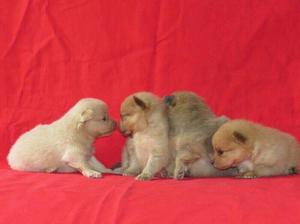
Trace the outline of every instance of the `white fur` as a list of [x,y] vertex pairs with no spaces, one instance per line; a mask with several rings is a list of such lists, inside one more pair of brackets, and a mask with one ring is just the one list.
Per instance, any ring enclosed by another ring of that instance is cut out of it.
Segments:
[[254,167],[253,162],[250,160],[246,160],[244,161],[238,165],[238,169],[240,173],[243,173],[249,171],[253,171]]
[[[11,168],[15,170],[35,172],[75,172],[79,171],[85,176],[94,178],[101,177],[101,172],[112,173],[110,169],[105,168],[93,155],[94,151],[92,144],[97,137],[108,134],[115,129],[115,122],[109,119],[107,113],[107,107],[104,102],[96,99],[89,98],[81,100],[60,119],[48,125],[39,125],[20,136],[16,142],[12,147],[7,157],[8,162]],[[102,116],[107,116],[107,120],[102,122]]]
[[140,167],[144,168],[149,158],[152,146],[155,147],[156,143],[157,143],[155,138],[152,137],[150,133],[150,135],[146,133],[136,133],[134,138],[133,139],[133,144],[135,145],[135,149],[139,148],[138,149],[140,150],[135,150],[136,156],[138,160],[139,164]]

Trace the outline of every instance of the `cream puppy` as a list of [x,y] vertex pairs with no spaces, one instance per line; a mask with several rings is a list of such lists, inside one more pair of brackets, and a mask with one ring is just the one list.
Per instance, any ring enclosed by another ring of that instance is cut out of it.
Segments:
[[299,172],[300,166],[300,147],[298,142],[293,136],[275,129],[267,127],[245,120],[233,120],[223,124],[214,135],[212,141],[214,149],[214,166],[219,169],[226,169],[232,167],[238,167],[239,173],[238,177],[245,178],[250,178],[266,176],[282,175],[286,175]]
[[123,175],[128,175],[137,176],[136,179],[141,180],[147,180],[152,178],[165,167],[167,166],[169,158],[168,139],[168,124],[165,104],[162,103],[160,98],[151,93],[145,92],[141,92],[128,96],[121,105],[121,116],[120,129],[122,133],[128,137],[122,156],[122,165]]
[[10,167],[15,170],[35,172],[80,172],[87,177],[97,178],[101,177],[101,173],[112,173],[113,171],[104,167],[93,155],[94,151],[93,144],[94,140],[98,137],[109,135],[116,129],[116,122],[109,117],[107,105],[101,100],[91,98],[87,98],[81,100],[62,117],[58,120],[48,125],[39,125],[22,135],[11,148],[7,158]]
[[191,92],[179,91],[181,92],[175,92],[171,95],[164,98],[165,103],[168,105],[168,114],[170,130],[169,131],[169,144],[173,154],[174,161],[171,166],[168,167],[168,176],[172,176],[176,179],[182,179],[186,176],[194,177],[217,176],[233,175],[234,170],[220,171],[213,166],[210,158],[213,152],[211,142],[211,138],[215,131],[224,123],[229,119],[224,116],[218,118],[207,105],[202,98]]

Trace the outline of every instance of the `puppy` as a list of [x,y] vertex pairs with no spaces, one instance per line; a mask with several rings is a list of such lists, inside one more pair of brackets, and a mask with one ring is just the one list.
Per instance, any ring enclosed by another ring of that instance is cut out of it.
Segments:
[[212,142],[214,149],[214,154],[213,158],[215,167],[219,169],[226,169],[232,167],[237,167],[239,171],[238,177],[245,178],[250,178],[266,176],[285,175],[299,172],[300,156],[300,147],[297,141],[293,136],[275,129],[267,127],[245,120],[233,120],[222,125],[212,138]]
[[166,109],[165,105],[161,102],[160,98],[149,92],[140,92],[135,94],[128,96],[121,105],[120,114],[121,118],[120,129],[123,134],[128,137],[122,156],[122,165],[123,175],[128,175],[137,176],[136,179],[141,180],[147,180],[151,179],[166,166],[167,166],[169,158],[168,139],[168,123]]
[[94,140],[98,137],[110,135],[116,129],[116,122],[109,118],[107,106],[103,101],[91,98],[87,98],[81,100],[62,117],[58,120],[48,125],[39,125],[22,135],[12,147],[7,157],[10,167],[15,170],[37,172],[74,172],[78,171],[87,177],[97,178],[101,177],[101,173],[112,173],[112,170],[105,168],[93,155],[94,151],[93,144]]
[[213,152],[211,142],[211,137],[221,124],[225,123],[228,119],[225,116],[217,117],[203,100],[203,99],[191,92],[181,91],[183,92],[175,92],[171,95],[164,98],[165,103],[168,107],[169,129],[169,141],[170,147],[173,153],[174,162],[167,168],[168,176],[172,176],[176,179],[182,179],[186,176],[194,177],[215,176],[233,175],[233,170],[223,171],[217,170],[211,163],[210,157]]

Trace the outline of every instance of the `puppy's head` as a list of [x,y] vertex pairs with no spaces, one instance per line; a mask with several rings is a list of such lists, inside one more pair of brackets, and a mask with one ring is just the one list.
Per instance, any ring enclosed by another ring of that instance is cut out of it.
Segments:
[[129,96],[124,100],[121,106],[120,111],[120,115],[121,119],[120,124],[120,131],[126,136],[132,136],[134,133],[145,130],[148,126],[149,118],[154,111],[158,109],[161,104],[159,97],[151,93],[147,92],[140,92]]
[[85,132],[89,135],[95,137],[110,135],[116,128],[116,121],[111,119],[108,113],[108,108],[106,104],[102,101],[97,99],[87,98],[79,101],[74,107],[74,112],[76,117],[77,123],[77,129]]
[[168,109],[169,119],[171,120],[178,121],[181,123],[183,122],[180,120],[190,121],[196,119],[194,118],[198,119],[199,117],[204,119],[213,118],[215,115],[201,97],[192,92],[184,91],[177,91],[179,92],[175,92],[168,96],[165,96],[163,100]]
[[167,106],[172,107],[176,106],[177,105],[184,105],[197,104],[200,102],[198,101],[203,101],[198,95],[192,92],[186,91],[175,91],[177,92],[173,92],[171,95],[167,96],[164,97],[164,102]]
[[229,121],[221,126],[218,130],[213,136],[212,143],[214,151],[212,159],[215,167],[219,169],[226,169],[231,167],[235,167],[244,161],[250,159],[252,155],[254,138],[253,131],[250,124],[241,120],[237,120],[233,121]]

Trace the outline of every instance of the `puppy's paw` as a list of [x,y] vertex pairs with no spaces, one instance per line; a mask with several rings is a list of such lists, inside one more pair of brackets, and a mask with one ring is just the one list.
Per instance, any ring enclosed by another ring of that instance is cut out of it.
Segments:
[[140,181],[148,180],[152,179],[152,175],[151,175],[147,173],[142,173],[136,177],[136,180],[142,180]]
[[170,172],[166,170],[163,170],[160,172],[160,176],[163,178],[173,178],[173,173]]
[[100,172],[92,170],[83,170],[82,173],[83,175],[89,178],[101,178],[102,176],[102,174]]
[[180,180],[184,179],[185,173],[184,169],[178,169],[180,170],[175,170],[174,179],[179,180]]
[[248,179],[252,179],[257,178],[257,177],[254,172],[249,171],[249,172],[244,173],[237,176],[235,177],[239,178]]

